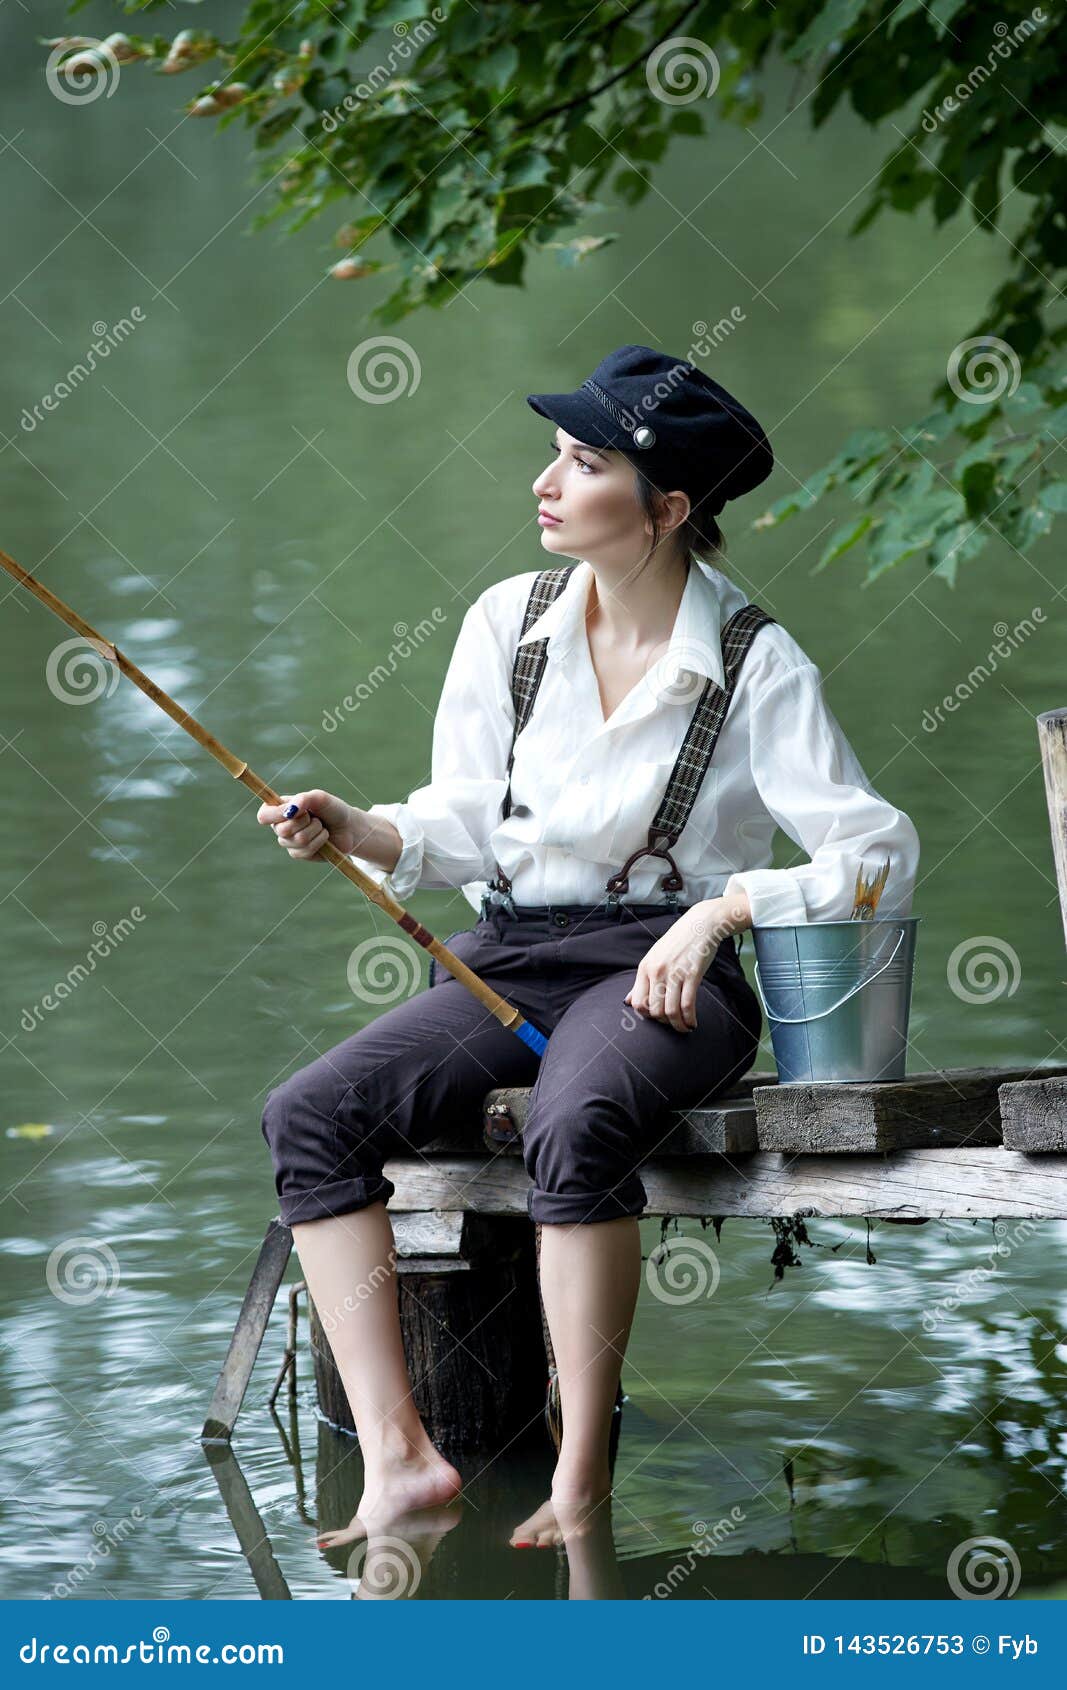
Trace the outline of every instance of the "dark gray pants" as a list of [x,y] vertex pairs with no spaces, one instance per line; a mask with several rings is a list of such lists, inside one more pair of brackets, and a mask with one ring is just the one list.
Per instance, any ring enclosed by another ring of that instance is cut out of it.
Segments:
[[760,1005],[741,968],[733,938],[725,939],[697,989],[696,1030],[681,1034],[666,1022],[638,1016],[625,1001],[641,959],[682,913],[647,904],[531,910],[520,906],[517,921],[498,910],[448,938],[447,945],[541,1031],[552,1036],[540,1059],[439,965],[431,964],[430,986],[398,1005],[270,1090],[261,1125],[272,1155],[282,1221],[291,1224],[349,1212],[390,1197],[396,1188],[382,1173],[384,1158],[409,1153],[459,1120],[477,1122],[486,1092],[497,1086],[533,1086],[524,1138],[524,1162],[532,1181],[527,1210],[536,1223],[581,1223],[641,1214],[647,1197],[636,1168],[656,1152],[671,1111],[704,1104],[747,1072],[755,1060],[762,1022]]

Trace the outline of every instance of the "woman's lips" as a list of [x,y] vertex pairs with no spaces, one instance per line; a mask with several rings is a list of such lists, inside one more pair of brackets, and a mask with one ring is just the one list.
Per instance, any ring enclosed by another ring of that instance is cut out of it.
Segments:
[[560,524],[561,520],[546,513],[538,513],[537,519],[540,524],[546,526],[556,526]]

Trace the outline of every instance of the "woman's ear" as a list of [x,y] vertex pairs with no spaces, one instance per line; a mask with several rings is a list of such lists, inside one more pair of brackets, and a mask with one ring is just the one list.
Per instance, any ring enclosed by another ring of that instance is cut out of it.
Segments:
[[681,490],[660,495],[660,521],[661,531],[665,533],[670,532],[684,524],[690,514],[691,502],[688,495]]

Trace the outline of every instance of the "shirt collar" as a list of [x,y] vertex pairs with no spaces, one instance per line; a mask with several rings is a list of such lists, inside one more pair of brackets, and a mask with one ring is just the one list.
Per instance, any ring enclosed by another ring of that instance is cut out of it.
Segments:
[[[657,697],[678,698],[678,677],[682,670],[712,678],[722,688],[725,684],[720,635],[724,597],[731,593],[738,598],[738,605],[747,602],[743,594],[719,572],[691,554],[691,565],[668,647],[647,676]],[[593,576],[592,566],[584,560],[572,569],[564,588],[519,641],[520,646],[547,637],[551,656],[558,660],[584,632],[584,617]]]

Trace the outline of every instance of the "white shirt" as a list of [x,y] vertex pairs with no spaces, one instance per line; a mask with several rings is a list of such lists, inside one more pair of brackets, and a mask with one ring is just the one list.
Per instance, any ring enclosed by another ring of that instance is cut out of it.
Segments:
[[[607,880],[646,839],[707,674],[724,685],[720,627],[748,598],[734,582],[693,556],[670,642],[605,723],[585,627],[585,613],[593,572],[589,562],[575,564],[563,590],[528,631],[527,642],[548,636],[547,663],[531,716],[516,742],[510,816],[500,820],[514,719],[510,677],[526,604],[538,570],[511,577],[487,588],[466,612],[450,661],[434,725],[431,780],[402,802],[373,804],[369,812],[392,820],[404,843],[391,873],[354,854],[352,861],[404,903],[417,888],[460,888],[476,910],[498,860],[518,905],[602,903]],[[789,925],[850,918],[858,869],[871,876],[888,856],[890,870],[877,915],[909,914],[920,848],[909,817],[873,790],[823,695],[820,671],[784,627],[769,623],[756,634],[691,815],[672,853],[685,885],[678,899],[684,906],[744,888],[757,926]],[[631,868],[625,902],[666,902],[659,884],[670,866],[663,857],[643,857]],[[791,868],[770,868],[775,827],[781,827],[812,859]]]

